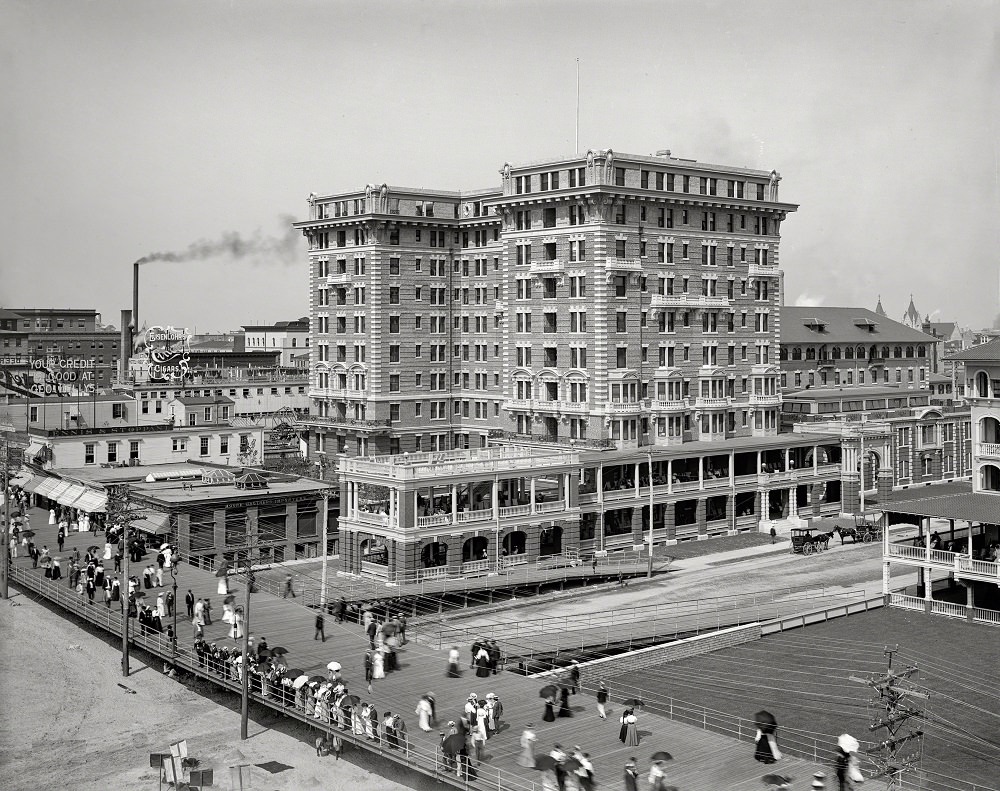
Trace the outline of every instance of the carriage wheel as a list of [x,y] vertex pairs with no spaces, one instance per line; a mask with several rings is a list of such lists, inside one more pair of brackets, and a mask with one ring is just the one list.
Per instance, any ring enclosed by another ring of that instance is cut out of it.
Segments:
[[862,539],[863,543],[871,543],[873,539],[873,532],[865,532],[865,533]]
[[812,543],[805,543],[802,548],[803,549],[803,553],[807,555],[812,553],[816,550]]

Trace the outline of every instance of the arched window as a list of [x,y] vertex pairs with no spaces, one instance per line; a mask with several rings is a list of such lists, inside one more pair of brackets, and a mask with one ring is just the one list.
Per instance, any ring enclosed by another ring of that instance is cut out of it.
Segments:
[[901,346],[894,347],[893,358],[902,358],[903,355]]
[[793,347],[792,354],[792,360],[802,360],[802,348],[798,346],[795,347]]
[[865,347],[859,345],[856,350],[856,359],[865,359]]
[[844,359],[854,359],[854,348],[849,346],[844,348]]
[[989,376],[984,372],[980,372],[976,374],[976,396],[982,398],[990,398],[989,387]]
[[837,360],[841,358],[841,350],[839,346],[833,346],[831,353],[831,359]]
[[779,360],[784,361],[788,359],[788,352],[787,347],[781,346],[779,349]]
[[816,352],[815,347],[806,347],[806,360],[816,360]]
[[883,346],[882,349],[882,357],[888,359],[890,355],[890,348],[887,346]]
[[906,358],[910,358],[914,357],[914,347],[912,346],[907,346],[906,349]]
[[918,351],[917,356],[920,357],[925,357],[926,355],[926,348],[924,345],[920,345],[919,347],[918,345]]

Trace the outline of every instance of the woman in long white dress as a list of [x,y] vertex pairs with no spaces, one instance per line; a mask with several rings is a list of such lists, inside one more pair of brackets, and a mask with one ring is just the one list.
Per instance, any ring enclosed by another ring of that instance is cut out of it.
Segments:
[[381,649],[374,651],[373,664],[373,679],[385,679],[384,664],[384,659],[385,651]]
[[532,729],[532,723],[528,723],[520,738],[521,752],[515,762],[520,766],[528,768],[535,768],[536,758],[535,760],[534,745],[537,737]]
[[423,696],[418,702],[415,712],[418,716],[419,727],[423,731],[427,732],[432,730],[430,723],[430,718],[432,713],[432,709],[428,700]]
[[165,602],[163,593],[159,593],[157,597],[156,602],[156,607],[161,619],[167,617]]
[[56,525],[56,512],[54,508],[49,510],[48,525]]
[[219,578],[217,593],[220,595],[229,595],[228,577],[224,576]]
[[235,612],[232,604],[228,603],[223,603],[223,613],[222,620],[227,623],[234,624]]

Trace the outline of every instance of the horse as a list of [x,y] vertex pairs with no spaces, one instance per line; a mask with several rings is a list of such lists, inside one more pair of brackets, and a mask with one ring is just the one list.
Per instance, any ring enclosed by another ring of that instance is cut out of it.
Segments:
[[829,543],[833,536],[835,531],[831,531],[826,533],[820,533],[813,537],[813,543],[824,549],[829,549]]
[[855,527],[837,527],[836,530],[840,537],[842,546],[845,542],[845,536],[850,536],[852,539],[852,543],[858,543],[858,533]]

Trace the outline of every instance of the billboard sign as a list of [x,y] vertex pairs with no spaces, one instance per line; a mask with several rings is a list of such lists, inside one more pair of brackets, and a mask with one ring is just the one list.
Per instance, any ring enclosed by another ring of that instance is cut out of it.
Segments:
[[94,392],[96,385],[95,371],[96,365],[93,359],[47,355],[49,356],[27,358],[26,364],[21,371],[6,366],[0,370],[0,383],[9,391],[23,397],[35,397],[50,396],[65,397],[84,392],[89,393]]
[[129,362],[130,373],[142,377],[153,383],[167,383],[181,380],[190,374],[190,337],[185,328],[155,326],[147,329],[136,338],[134,353]]

